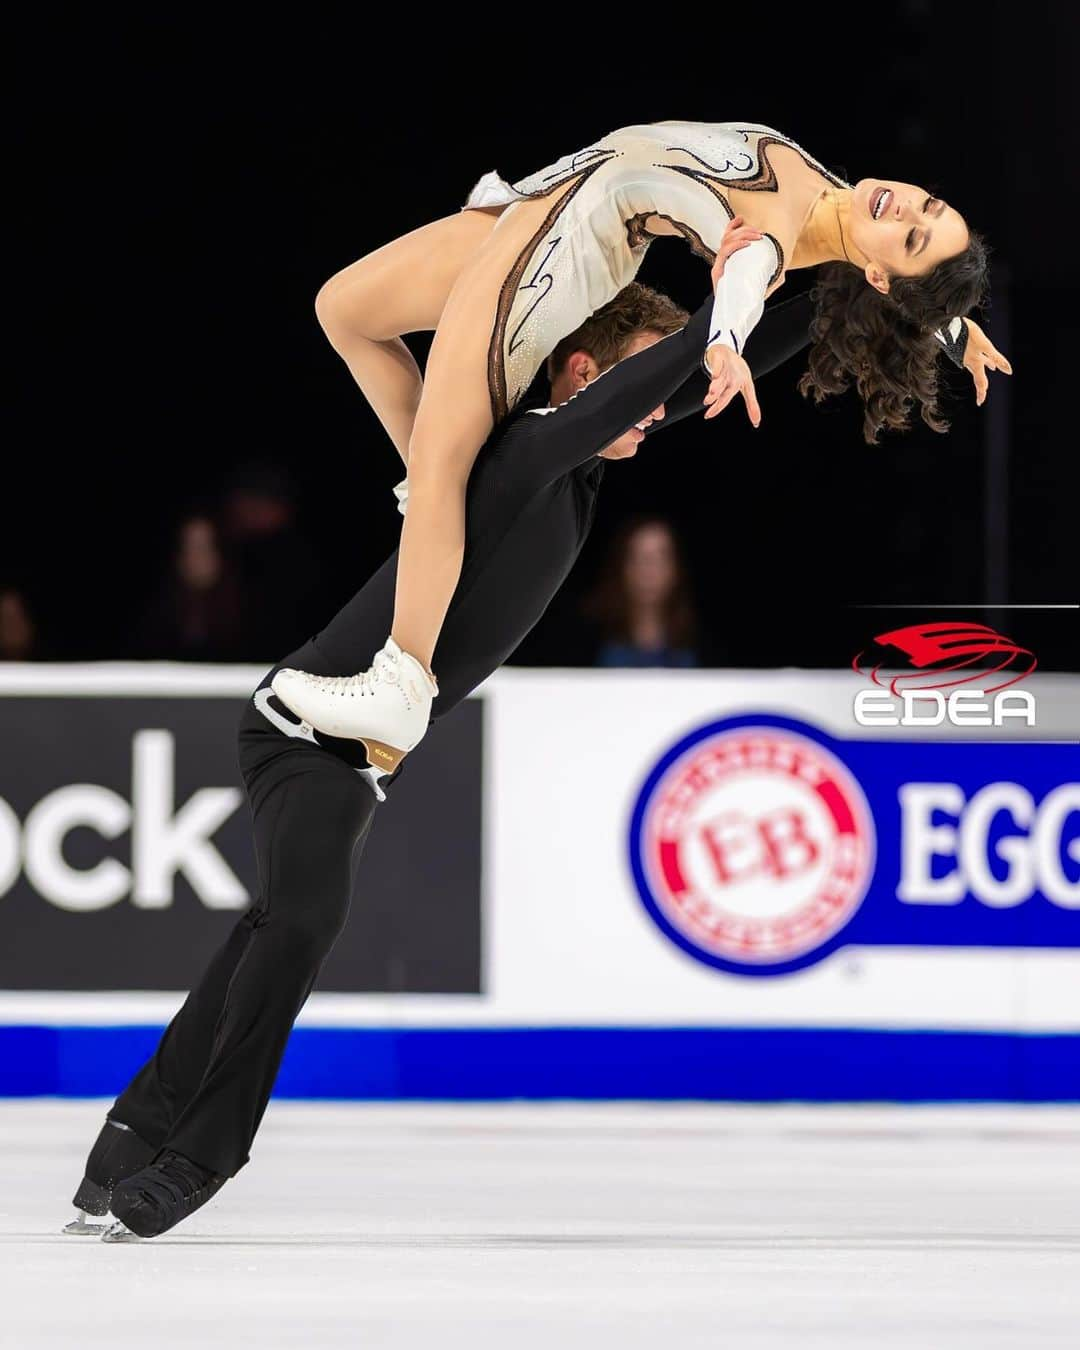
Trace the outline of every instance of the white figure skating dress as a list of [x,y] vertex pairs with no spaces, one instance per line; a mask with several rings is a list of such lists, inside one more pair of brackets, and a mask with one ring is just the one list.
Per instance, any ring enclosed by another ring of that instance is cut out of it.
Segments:
[[[663,123],[624,128],[512,185],[490,172],[475,185],[464,209],[506,206],[566,189],[515,264],[502,289],[489,352],[488,373],[493,415],[499,422],[515,405],[557,343],[634,279],[654,237],[647,224],[659,216],[711,264],[733,211],[726,190],[778,191],[777,180],[767,155],[773,143],[791,148],[830,185],[848,186],[781,133],[755,123]],[[782,277],[785,261],[780,243],[770,234],[729,258],[717,296],[709,343],[722,341],[739,351],[761,314],[767,291]]]

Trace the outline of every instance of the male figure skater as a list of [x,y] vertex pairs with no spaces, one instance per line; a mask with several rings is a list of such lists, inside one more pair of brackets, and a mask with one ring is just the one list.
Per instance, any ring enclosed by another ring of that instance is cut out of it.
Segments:
[[[368,766],[357,743],[325,739],[297,720],[270,694],[271,670],[244,711],[239,728],[239,763],[253,814],[260,891],[165,1032],[156,1052],[116,1101],[90,1154],[74,1203],[84,1213],[67,1231],[100,1232],[84,1215],[115,1215],[106,1240],[157,1237],[200,1207],[246,1163],[293,1024],[347,916],[356,867],[381,794],[378,769]],[[557,348],[551,368],[552,403],[520,412],[495,430],[478,461],[469,484],[466,564],[439,644],[442,689],[436,713],[442,717],[508,657],[543,612],[569,572],[588,534],[605,460],[631,456],[651,426],[699,411],[710,381],[700,365],[711,312],[711,300],[690,320],[664,297],[634,285]],[[321,632],[280,663],[331,677],[364,668],[384,640],[394,598],[395,554]],[[762,375],[809,342],[810,298],[801,296],[768,311],[746,348],[752,373]],[[718,265],[752,237],[733,228],[725,238]],[[594,350],[626,358],[602,375]]]

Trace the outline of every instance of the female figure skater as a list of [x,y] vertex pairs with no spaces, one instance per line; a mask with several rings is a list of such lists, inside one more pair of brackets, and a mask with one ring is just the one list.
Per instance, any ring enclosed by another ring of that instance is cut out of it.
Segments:
[[[324,286],[315,305],[321,321],[408,466],[408,512],[403,526],[391,636],[367,672],[333,678],[283,669],[273,690],[297,715],[324,733],[363,741],[371,765],[391,771],[426,732],[437,687],[431,667],[437,639],[462,566],[465,486],[480,445],[519,399],[556,343],[633,279],[654,237],[680,235],[707,261],[714,257],[728,221],[737,214],[763,236],[736,254],[718,280],[703,361],[711,380],[705,417],[714,417],[740,393],[755,427],[761,417],[742,347],[787,269],[823,265],[810,367],[801,387],[818,400],[855,384],[865,404],[865,436],[872,443],[882,428],[903,429],[913,405],[936,431],[945,429],[936,411],[936,330],[979,304],[986,285],[986,249],[954,207],[913,185],[870,178],[848,186],[784,136],[762,125],[666,123],[625,128],[511,187],[493,173],[480,180],[460,214],[421,228],[350,266]],[[436,329],[424,381],[401,339],[402,333]]]

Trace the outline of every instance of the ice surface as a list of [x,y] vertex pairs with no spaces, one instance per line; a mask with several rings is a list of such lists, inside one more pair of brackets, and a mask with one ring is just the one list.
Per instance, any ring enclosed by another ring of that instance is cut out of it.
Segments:
[[320,1347],[535,1350],[685,1350],[700,1347],[886,1350],[891,1347],[1033,1350],[1080,1345],[1080,1110],[1071,1108],[792,1108],[614,1105],[406,1106],[272,1104],[249,1166],[190,1222],[156,1242],[118,1246],[59,1234],[104,1103],[0,1102],[0,1345],[13,1348]]

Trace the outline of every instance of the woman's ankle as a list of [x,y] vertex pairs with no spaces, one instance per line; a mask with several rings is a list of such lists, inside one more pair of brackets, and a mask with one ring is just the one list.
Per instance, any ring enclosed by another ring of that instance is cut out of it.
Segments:
[[[390,636],[402,653],[418,663],[433,682],[435,681],[435,676],[431,666],[431,652],[422,648],[420,644],[411,644],[408,640],[398,636],[398,632],[392,631]],[[422,651],[426,651],[424,655],[420,655]]]

